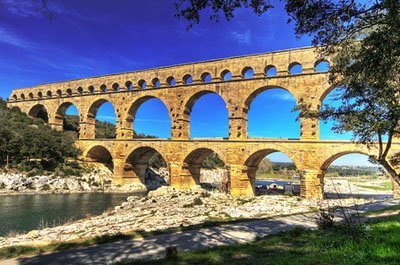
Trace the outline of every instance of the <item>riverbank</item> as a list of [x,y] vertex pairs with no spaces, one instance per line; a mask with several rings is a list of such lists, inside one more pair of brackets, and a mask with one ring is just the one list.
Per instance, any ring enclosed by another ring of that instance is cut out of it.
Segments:
[[0,238],[0,247],[20,245],[46,245],[56,242],[65,242],[107,235],[126,234],[128,235],[140,231],[148,232],[196,225],[211,221],[224,221],[243,219],[265,218],[269,217],[316,211],[321,207],[332,207],[340,205],[349,206],[356,204],[365,204],[377,201],[376,199],[361,199],[353,198],[337,200],[306,200],[301,198],[281,195],[273,196],[263,196],[252,198],[235,198],[229,195],[217,192],[211,192],[200,189],[185,191],[176,190],[169,187],[163,187],[150,193],[145,197],[132,196],[119,206],[98,216],[92,217],[69,223],[61,226],[32,231],[26,234]]

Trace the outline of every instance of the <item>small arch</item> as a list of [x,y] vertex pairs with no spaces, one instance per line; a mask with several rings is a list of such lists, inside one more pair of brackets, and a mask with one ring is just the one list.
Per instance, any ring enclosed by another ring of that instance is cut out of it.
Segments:
[[32,92],[29,93],[29,98],[32,99],[34,98],[34,96]]
[[128,80],[128,81],[125,82],[125,86],[127,90],[133,90],[133,83],[132,82]]
[[113,91],[119,91],[120,89],[120,85],[118,83],[114,83],[112,86]]
[[51,91],[47,91],[47,97],[50,98],[52,97],[52,92]]
[[38,92],[38,98],[42,99],[43,97],[43,93],[42,92]]
[[72,96],[73,93],[71,89],[67,89],[66,92],[66,93],[68,96]]
[[228,81],[232,80],[232,74],[228,69],[224,69],[226,70],[222,71],[221,75],[221,79],[224,81]]
[[78,108],[73,103],[69,102],[63,102],[58,108],[56,112],[55,119],[55,123],[60,126],[59,130],[61,130],[61,128],[65,131],[70,131],[76,133],[76,137],[79,137],[80,123],[80,117]]
[[100,163],[104,165],[112,172],[114,167],[112,154],[111,153],[108,149],[102,146],[98,145],[91,147],[91,148],[87,153],[84,159],[86,161],[84,162],[93,163]]
[[62,90],[58,89],[57,92],[56,92],[59,97],[61,97],[63,93],[62,94]]
[[142,79],[138,81],[138,84],[141,89],[145,89],[147,85],[145,80]]
[[192,84],[193,80],[191,75],[190,74],[186,74],[183,78],[183,81],[185,85],[189,85]]
[[77,88],[78,94],[82,95],[84,91],[82,87],[79,87]]
[[48,123],[49,119],[48,113],[44,105],[40,104],[38,104],[34,106],[29,110],[28,115],[33,118],[38,118],[42,119],[45,123]]
[[254,72],[253,68],[249,67],[245,67],[244,69],[243,67],[242,73],[242,77],[246,79],[249,78],[253,78],[254,76]]
[[267,65],[269,66],[266,66],[265,70],[265,74],[268,78],[269,77],[277,76],[277,71],[276,67],[272,65]]
[[23,94],[20,95],[21,99],[25,100],[25,94],[21,93]]
[[168,80],[166,80],[168,85],[171,86],[175,86],[176,85],[176,81],[174,77],[172,76],[171,76],[166,79]]
[[15,93],[12,97],[15,101],[18,100],[18,97]]
[[289,74],[292,75],[298,74],[302,74],[302,66],[301,64],[297,62],[294,62],[289,65]]
[[93,87],[92,85],[88,87],[88,91],[92,94],[94,94],[95,90],[94,85]]
[[[127,158],[125,162],[124,171],[124,177],[133,178],[139,178],[142,184],[144,184],[148,190],[154,190],[162,186],[169,185],[169,173],[168,164],[164,156],[160,152],[155,149],[151,147],[140,147],[131,152]],[[168,172],[164,178],[160,172]]]
[[[89,130],[94,130],[94,132],[88,132],[96,138],[115,138],[115,124],[106,120],[112,120],[116,119],[117,115],[116,114],[116,110],[112,104],[112,103],[105,99],[99,99],[93,103],[90,107],[88,112],[87,117],[89,123],[95,125]],[[103,109],[105,111],[108,107],[107,113],[103,113],[105,121],[96,120],[99,110],[103,105],[105,105]],[[97,130],[99,126],[105,127],[103,131],[99,131]],[[110,114],[112,108],[112,117]],[[107,117],[104,116],[107,115]]]
[[316,61],[314,66],[315,72],[329,72],[330,68],[330,63],[325,59],[321,59],[317,61]]
[[201,75],[201,79],[202,81],[207,83],[212,81],[212,78],[210,73],[206,72]]
[[107,88],[105,84],[102,84],[100,87],[100,91],[104,93],[105,92],[107,92]]
[[153,87],[158,88],[160,87],[161,83],[159,79],[158,78],[154,78],[152,81]]

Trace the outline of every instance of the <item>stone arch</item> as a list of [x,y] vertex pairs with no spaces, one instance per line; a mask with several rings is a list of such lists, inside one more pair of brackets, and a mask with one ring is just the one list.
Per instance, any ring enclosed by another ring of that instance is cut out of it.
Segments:
[[49,92],[48,90],[46,94],[48,98],[51,98],[52,96],[52,91],[49,90]]
[[100,163],[106,166],[112,173],[114,170],[114,161],[112,153],[105,147],[100,145],[95,145],[91,147],[90,147],[84,155],[83,158],[85,162],[94,163]]
[[82,87],[78,87],[77,90],[79,95],[81,95],[85,92],[84,91]]
[[319,103],[318,110],[321,107],[323,102],[326,98],[333,90],[337,88],[336,86],[332,85],[327,88],[323,90],[322,94],[319,96],[319,100],[318,105]]
[[228,69],[226,69],[222,71],[220,75],[220,76],[223,82],[224,81],[228,81],[232,80],[232,72]]
[[296,61],[297,62],[294,62],[290,63],[288,67],[288,71],[290,75],[300,74],[304,73],[303,72],[302,64]]
[[[54,125],[55,125],[57,130],[62,131],[64,130],[64,118],[66,117],[66,113],[68,109],[72,106],[76,106],[75,107],[78,111],[78,116],[79,118],[78,123],[82,122],[81,121],[81,113],[78,108],[74,103],[70,102],[64,102],[58,107],[55,116]],[[79,131],[78,134],[79,136]]]
[[284,90],[288,92],[295,98],[297,104],[298,101],[299,103],[298,97],[297,99],[296,94],[294,94],[292,90],[281,86],[267,85],[269,86],[264,86],[256,89],[250,92],[250,94],[244,99],[246,99],[244,102],[245,106],[245,109],[249,110],[251,104],[256,97],[263,92],[264,92],[271,89],[280,89]]
[[33,118],[38,118],[42,119],[45,123],[48,123],[49,121],[49,117],[48,112],[45,106],[41,104],[36,104],[29,110],[28,115]]
[[243,68],[241,74],[243,78],[254,78],[254,75],[255,73],[253,68],[249,66],[247,66]]
[[167,84],[170,86],[175,86],[176,84],[176,80],[173,76],[169,76],[166,80]]
[[156,77],[152,79],[152,86],[155,88],[159,88],[161,85],[160,79]]
[[184,84],[187,85],[191,85],[193,83],[193,79],[191,75],[189,74],[185,74],[187,75],[184,75],[182,79]]
[[212,77],[210,73],[208,72],[204,72],[201,76],[201,81],[207,83],[212,81]]
[[193,108],[197,101],[202,97],[209,94],[215,94],[219,96],[219,97],[224,103],[228,113],[228,119],[229,117],[229,111],[228,107],[227,102],[223,97],[223,96],[214,91],[210,90],[201,90],[189,96],[184,102],[184,111],[182,116],[184,121],[186,121],[187,125],[188,134],[190,137],[190,133],[191,113]]
[[[164,106],[168,112],[168,116],[170,120],[172,123],[170,110],[164,100],[154,96],[143,96],[143,97],[136,99],[131,105],[127,112],[126,117],[124,121],[125,123],[123,127],[124,129],[128,131],[125,135],[122,135],[123,138],[133,138],[133,126],[134,122],[137,112],[142,105],[144,103],[148,101],[148,100],[155,99],[159,100]],[[131,133],[127,133],[130,131],[131,131]]]
[[[322,58],[318,60],[317,60],[314,65],[314,71],[317,72],[328,72],[330,69],[330,62],[327,60],[323,58]],[[328,68],[326,69],[320,69],[318,68],[322,66],[326,66]]]
[[181,177],[186,183],[182,185],[185,186],[192,187],[194,183],[194,185],[200,185],[200,169],[201,171],[203,161],[210,155],[214,153],[217,154],[220,159],[226,164],[226,159],[222,152],[216,151],[211,148],[207,147],[196,147],[188,152],[184,157],[184,158],[181,170]]
[[82,127],[81,130],[81,135],[86,139],[91,139],[96,138],[95,130],[96,128],[95,123],[96,125],[96,117],[99,109],[102,105],[106,103],[110,103],[112,105],[116,119],[118,118],[117,111],[114,103],[104,98],[102,98],[95,101],[89,105],[89,108],[86,114],[82,117],[82,121],[86,124],[85,125],[82,132]]
[[169,175],[169,164],[167,160],[165,155],[161,152],[152,147],[146,146],[136,148],[130,152],[125,161],[124,168],[123,167],[124,172],[123,174],[124,178],[135,178],[145,185],[148,190],[152,190],[164,185],[168,185],[169,179],[162,181],[161,177],[157,178],[154,170],[149,169],[154,166],[162,168],[166,168]]
[[125,88],[128,90],[133,90],[133,85],[132,81],[128,80],[125,82]]
[[120,86],[119,83],[115,82],[117,83],[113,83],[112,86],[113,91],[119,91],[120,90]]
[[277,75],[277,68],[273,65],[267,65],[264,70],[265,75],[268,77],[272,77]]
[[349,150],[345,151],[342,151],[331,155],[327,158],[325,159],[320,168],[321,170],[326,171],[333,162],[337,159],[343,156],[350,154],[358,154],[365,155],[371,157],[371,154],[367,152],[369,151],[357,150]]
[[22,94],[20,96],[22,100],[26,100],[24,99],[26,98],[24,93],[20,93]]

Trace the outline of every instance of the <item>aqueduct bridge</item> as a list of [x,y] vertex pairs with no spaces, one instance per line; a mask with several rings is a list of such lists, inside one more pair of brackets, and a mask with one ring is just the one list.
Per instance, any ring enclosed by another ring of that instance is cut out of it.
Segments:
[[[300,119],[300,139],[252,139],[247,136],[247,116],[252,100],[260,93],[271,88],[283,88],[292,94],[298,102],[304,102],[316,111],[325,97],[333,88],[328,81],[328,73],[316,71],[316,65],[323,60],[329,62],[329,58],[320,59],[314,48],[301,48],[282,51],[214,60],[132,72],[46,84],[28,88],[17,89],[12,92],[8,104],[10,108],[16,107],[34,117],[41,111],[47,111],[49,125],[58,130],[63,130],[63,119],[69,106],[75,105],[79,111],[80,125],[80,135],[77,145],[83,150],[83,159],[106,163],[112,160],[114,173],[113,184],[123,184],[139,182],[143,180],[148,161],[155,152],[161,154],[167,164],[171,177],[170,186],[185,189],[191,187],[199,182],[200,169],[202,162],[210,153],[215,152],[225,163],[230,179],[230,191],[235,196],[250,196],[254,195],[255,175],[259,164],[266,155],[275,152],[282,152],[292,159],[300,173],[301,182],[300,187],[302,197],[320,199],[323,195],[323,181],[325,172],[331,163],[340,156],[351,153],[375,154],[376,150],[348,141],[327,141],[319,140],[319,121],[314,119]],[[229,137],[225,139],[190,139],[190,117],[192,108],[198,99],[207,93],[217,93],[225,101],[229,116]],[[171,139],[133,139],[133,124],[136,113],[141,104],[152,98],[159,98],[167,107],[171,121]],[[98,109],[104,102],[109,102],[115,107],[117,139],[95,139],[95,120]],[[302,71],[296,74],[291,74],[291,68],[301,66]],[[395,143],[392,151],[399,150],[399,144]]]

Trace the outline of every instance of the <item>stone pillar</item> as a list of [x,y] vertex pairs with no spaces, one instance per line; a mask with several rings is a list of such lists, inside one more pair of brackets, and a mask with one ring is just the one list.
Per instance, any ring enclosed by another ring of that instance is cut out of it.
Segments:
[[80,122],[80,139],[95,139],[95,119],[93,118],[86,118],[84,121]]
[[133,121],[127,120],[128,119],[124,119],[120,121],[117,121],[116,136],[117,139],[133,139],[134,137]]
[[300,121],[300,139],[303,140],[318,140],[319,138],[319,121],[318,119],[310,118],[301,118]]
[[247,123],[248,125],[247,116],[247,109],[239,107],[238,104],[237,105],[229,107],[228,109],[229,117],[229,139],[247,139],[248,136],[247,131]]
[[171,136],[172,139],[179,139],[186,140],[190,138],[190,121],[189,119],[179,118],[172,121]]
[[300,196],[304,198],[311,199],[323,199],[324,191],[324,183],[323,181],[326,171],[310,169],[305,169],[307,170],[300,170]]
[[253,197],[255,194],[255,172],[257,171],[252,168],[248,168],[247,166],[239,165],[235,165],[229,164],[231,165],[227,165],[228,174],[230,181],[230,191],[231,195],[237,197],[241,196],[246,197]]
[[197,185],[199,184],[200,170],[200,166],[191,165],[191,166],[186,163],[183,163],[173,162],[171,163],[170,164],[170,168],[171,172],[170,183],[171,187],[179,189],[189,189],[193,188]]

